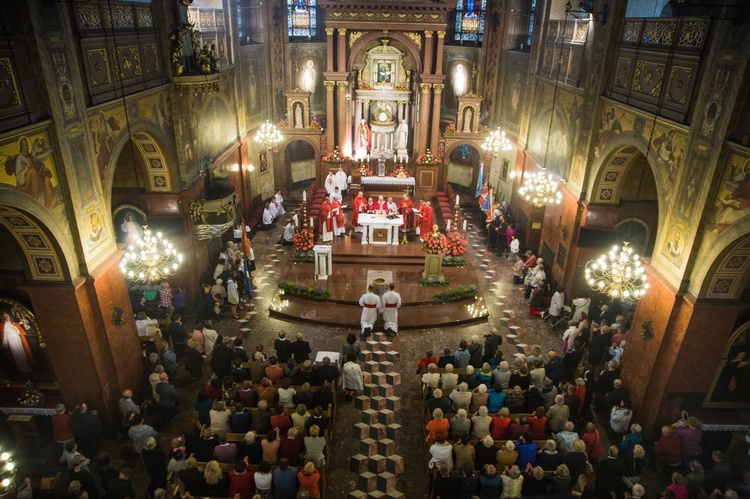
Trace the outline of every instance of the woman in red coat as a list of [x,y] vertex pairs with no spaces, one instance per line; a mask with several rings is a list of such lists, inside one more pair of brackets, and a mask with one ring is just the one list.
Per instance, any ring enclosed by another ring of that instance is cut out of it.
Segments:
[[664,464],[664,472],[668,475],[675,471],[670,467],[679,467],[681,464],[681,443],[679,437],[672,426],[663,426],[661,430],[661,438],[655,444],[654,448],[657,461]]
[[546,437],[546,426],[548,419],[546,416],[546,412],[544,408],[540,406],[535,410],[534,414],[528,416],[527,421],[530,427],[534,440],[544,440]]
[[251,499],[254,494],[254,471],[252,465],[248,464],[248,459],[246,456],[244,461],[237,461],[234,466],[234,470],[230,471],[228,475],[230,483],[228,496],[233,498],[238,494],[241,499]]

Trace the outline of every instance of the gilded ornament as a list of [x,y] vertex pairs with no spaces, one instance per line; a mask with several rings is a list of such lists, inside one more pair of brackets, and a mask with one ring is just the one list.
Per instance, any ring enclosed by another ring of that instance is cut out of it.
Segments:
[[364,33],[365,32],[357,31],[353,31],[350,33],[349,40],[349,47],[351,48],[356,42]]
[[422,38],[420,33],[414,32],[404,32],[404,34],[412,40],[418,48],[422,49]]

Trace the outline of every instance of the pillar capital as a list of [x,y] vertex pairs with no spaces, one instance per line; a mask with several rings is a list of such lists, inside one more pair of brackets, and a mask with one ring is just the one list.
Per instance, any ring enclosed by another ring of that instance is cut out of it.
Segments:
[[441,94],[443,90],[445,85],[436,83],[437,84],[433,84],[434,93],[439,94]]
[[326,35],[331,36],[334,34],[335,29],[333,28],[325,28]]
[[347,30],[346,28],[338,28],[338,34],[342,36],[346,34]]
[[437,31],[437,34],[438,38],[443,39],[445,37],[446,33],[445,31]]
[[341,89],[344,89],[348,86],[349,82],[347,81],[335,81],[336,85]]
[[426,83],[421,83],[419,84],[421,91],[422,94],[427,94],[429,93],[431,88],[432,88],[432,84]]
[[327,91],[333,91],[335,87],[336,82],[334,81],[324,81],[324,85]]
[[430,38],[432,37],[434,32],[432,31],[425,31],[424,33],[426,38]]

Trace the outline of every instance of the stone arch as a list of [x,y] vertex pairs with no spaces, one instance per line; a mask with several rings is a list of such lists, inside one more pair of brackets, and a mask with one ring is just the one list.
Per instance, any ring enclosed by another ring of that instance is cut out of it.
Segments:
[[711,245],[707,245],[710,249],[701,261],[705,262],[696,270],[694,279],[695,287],[691,282],[691,288],[696,287],[698,298],[717,299],[739,299],[750,276],[750,220],[743,220],[734,224],[720,234]]
[[[58,222],[55,216],[34,200],[23,199],[17,192],[13,192],[4,186],[0,186],[3,202],[0,206],[0,222],[14,238],[22,252],[26,277],[34,281],[55,282],[69,281],[78,276],[78,259],[68,231]],[[45,224],[39,221],[45,219]]]
[[134,120],[130,126],[130,134],[127,129],[118,136],[109,162],[106,169],[106,178],[104,182],[104,193],[110,205],[117,162],[123,149],[132,138],[134,150],[138,152],[146,168],[145,174],[148,181],[146,188],[148,192],[172,192],[175,186],[173,179],[179,179],[176,168],[177,163],[174,153],[171,149],[167,149],[167,155],[162,144],[169,143],[164,136],[162,131],[152,122],[145,120]]
[[[286,151],[289,145],[297,141],[302,141],[308,144],[312,147],[316,164],[315,168],[316,176],[315,175],[316,182],[321,183],[325,176],[321,177],[322,173],[321,169],[320,136],[301,135],[285,134],[284,139],[275,150],[279,152],[274,154],[274,169],[276,165],[283,162],[283,167],[285,171],[286,184],[285,188],[289,189],[292,184],[291,164],[286,161]],[[276,187],[281,189],[281,186]]]
[[662,227],[666,215],[667,187],[657,165],[656,159],[652,151],[648,149],[648,142],[644,137],[633,132],[624,132],[617,135],[607,143],[599,157],[593,163],[587,189],[587,197],[591,203],[602,203],[615,204],[619,203],[623,177],[626,169],[637,158],[639,154],[645,157],[653,175],[656,184],[658,211],[658,227]]
[[[446,145],[445,151],[443,157],[443,163],[440,175],[440,186],[446,186],[448,179],[448,161],[449,163],[451,153],[459,147],[465,144],[471,146],[479,153],[480,163],[482,162],[482,154],[483,150],[481,141],[471,138],[456,138],[454,141]],[[477,187],[473,185],[476,180],[477,173],[476,169],[477,165],[475,165],[472,174],[472,184],[470,188]]]
[[[421,51],[416,45],[412,39],[401,33],[395,32],[389,32],[387,37],[402,43],[412,56],[417,66],[411,74],[422,73],[423,63],[421,56]],[[347,64],[346,70],[349,71],[353,66],[354,60],[361,51],[365,50],[371,41],[382,38],[383,34],[379,31],[370,31],[361,37],[351,46],[346,64]]]
[[[561,158],[555,148],[546,146],[553,134],[570,129],[568,113],[560,101],[549,100],[536,111],[528,130],[527,137],[526,151],[535,161],[540,166],[546,162],[546,170],[562,180],[567,180],[570,175],[570,170],[572,162],[572,153],[574,145],[574,139],[565,134],[565,158]],[[552,119],[553,126],[549,127]],[[542,137],[545,142],[540,142]],[[559,122],[555,123],[556,118]]]

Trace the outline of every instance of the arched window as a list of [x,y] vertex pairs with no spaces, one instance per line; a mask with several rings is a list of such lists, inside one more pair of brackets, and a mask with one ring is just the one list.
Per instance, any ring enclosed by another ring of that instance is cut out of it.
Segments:
[[288,14],[288,35],[291,37],[305,36],[309,38],[316,36],[316,14],[317,0],[287,0]]
[[456,8],[454,35],[455,40],[460,41],[470,41],[481,42],[483,38],[486,7],[486,0],[458,0]]
[[532,43],[533,32],[535,23],[536,0],[531,0],[527,34],[526,46],[530,48]]

